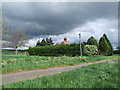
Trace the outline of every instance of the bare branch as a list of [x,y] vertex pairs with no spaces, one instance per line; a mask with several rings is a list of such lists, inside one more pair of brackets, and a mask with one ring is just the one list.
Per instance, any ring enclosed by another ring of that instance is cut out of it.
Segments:
[[10,44],[9,43],[10,47],[12,47],[16,49],[16,53],[17,52],[17,48],[23,46],[25,46],[25,42],[26,44],[28,40],[27,36],[26,36],[24,31],[22,30],[17,30],[13,32],[12,30],[11,33],[7,39],[8,42],[9,40]]

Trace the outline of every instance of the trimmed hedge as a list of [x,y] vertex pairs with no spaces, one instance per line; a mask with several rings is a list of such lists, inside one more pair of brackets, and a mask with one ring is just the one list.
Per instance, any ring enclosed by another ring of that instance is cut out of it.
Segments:
[[[52,46],[54,45],[48,46],[44,46],[34,47],[30,47],[28,51],[29,54],[32,55],[47,56],[60,56],[64,55],[69,56],[75,56],[80,55],[80,53],[79,44],[74,44],[66,45],[62,44],[60,45],[56,45]],[[82,46],[83,48],[83,43]]]

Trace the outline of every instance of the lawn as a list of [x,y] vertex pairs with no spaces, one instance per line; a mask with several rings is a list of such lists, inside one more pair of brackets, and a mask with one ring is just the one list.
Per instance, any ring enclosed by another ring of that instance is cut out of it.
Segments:
[[101,63],[91,65],[82,67],[80,68],[65,72],[58,74],[46,76],[38,78],[31,80],[27,80],[19,82],[3,85],[3,88],[118,88],[118,60],[114,60],[112,61]]
[[88,62],[95,61],[104,60],[102,59],[117,58],[118,56],[119,55],[107,56],[85,56],[81,57],[79,56],[71,57],[63,56],[59,57],[45,56],[33,56],[25,55],[25,52],[19,52],[19,54],[18,55],[14,55],[14,52],[12,51],[2,51],[2,72],[3,74],[12,72],[16,72],[30,70],[35,69],[46,68],[58,66],[63,66],[72,65]]

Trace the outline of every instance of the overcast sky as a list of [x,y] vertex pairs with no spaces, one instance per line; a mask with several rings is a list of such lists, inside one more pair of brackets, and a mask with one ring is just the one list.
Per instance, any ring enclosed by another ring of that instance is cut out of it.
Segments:
[[90,36],[93,36],[98,40],[105,32],[112,43],[114,45],[112,46],[117,46],[118,40],[118,3],[112,2],[86,2],[48,2],[28,2],[24,3],[20,2],[12,2],[10,3],[6,2],[8,3],[3,3],[3,7],[2,14],[3,18],[5,18],[8,25],[8,29],[11,30],[25,30],[26,34],[29,36],[30,36],[29,46],[34,46],[39,39],[47,37],[52,37],[55,43],[56,42],[60,42],[62,41],[64,37],[68,37],[70,43],[77,42],[78,42],[78,33],[82,33],[82,41],[86,41]]

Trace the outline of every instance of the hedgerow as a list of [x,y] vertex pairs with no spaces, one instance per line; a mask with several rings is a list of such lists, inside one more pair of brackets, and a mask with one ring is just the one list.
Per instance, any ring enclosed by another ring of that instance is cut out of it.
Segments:
[[[48,56],[64,56],[62,55],[71,56],[75,56],[80,55],[80,49],[79,44],[74,44],[66,45],[62,44],[60,45],[56,45],[52,46],[54,45],[46,46],[32,47],[29,48],[28,53],[31,55]],[[83,48],[83,43],[82,46]]]

